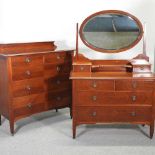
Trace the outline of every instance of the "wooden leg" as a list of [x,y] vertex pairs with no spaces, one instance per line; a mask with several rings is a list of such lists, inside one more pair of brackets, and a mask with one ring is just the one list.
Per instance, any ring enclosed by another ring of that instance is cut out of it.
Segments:
[[72,108],[70,108],[70,116],[72,120]]
[[73,129],[72,127],[73,133],[73,139],[77,138],[76,137],[76,124],[73,120],[73,127],[72,125]]
[[14,134],[14,121],[12,120],[10,120],[10,130],[12,137]]
[[153,120],[150,126],[150,138],[152,139],[153,138],[154,130],[154,122]]
[[0,126],[2,124],[1,115],[0,116]]
[[56,110],[57,113],[58,111],[58,109],[54,109]]

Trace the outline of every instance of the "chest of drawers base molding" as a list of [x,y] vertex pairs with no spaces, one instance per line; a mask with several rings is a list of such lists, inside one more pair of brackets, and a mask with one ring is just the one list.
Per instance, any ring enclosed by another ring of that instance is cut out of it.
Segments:
[[73,52],[72,50],[68,50],[54,51],[55,47],[52,43],[42,42],[44,43],[34,43],[7,45],[4,46],[0,45],[1,52],[0,55],[0,109],[0,125],[1,123],[1,115],[8,119],[10,123],[10,131],[13,136],[14,132],[14,123],[20,119],[42,112],[54,109],[57,111],[62,108],[70,107],[70,116],[71,114],[71,96],[72,92],[71,82],[69,79],[69,74],[71,70],[72,56]]
[[[95,78],[93,75],[91,79],[91,77],[88,72],[89,78],[77,77],[73,74],[71,74],[72,84],[72,91],[73,97],[72,101],[73,107],[72,106],[73,120],[72,128],[73,130],[73,138],[77,137],[76,136],[76,127],[82,124],[111,123],[115,124],[119,123],[129,124],[127,123],[134,124],[139,124],[143,125],[145,124],[150,126],[150,138],[153,138],[154,128],[155,111],[154,102],[155,95],[154,91],[155,83],[154,79],[146,78],[133,78],[129,77],[125,79],[119,77],[118,79],[113,77],[109,79],[107,77],[102,79]],[[84,75],[87,76],[86,72]]]

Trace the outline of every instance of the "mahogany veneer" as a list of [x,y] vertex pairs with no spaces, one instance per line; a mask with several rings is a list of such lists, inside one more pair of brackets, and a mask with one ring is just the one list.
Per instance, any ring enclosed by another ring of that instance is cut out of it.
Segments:
[[71,92],[71,81],[69,81],[69,74],[71,70],[72,59],[72,55],[73,51],[69,50],[55,51],[56,47],[53,42],[37,42],[35,43],[9,44],[0,44],[0,107],[0,116],[2,115],[7,118],[10,122],[10,130],[13,135],[14,133],[14,122],[20,119],[31,115],[37,113],[53,109],[56,109],[68,107],[71,109],[71,99],[72,101]]

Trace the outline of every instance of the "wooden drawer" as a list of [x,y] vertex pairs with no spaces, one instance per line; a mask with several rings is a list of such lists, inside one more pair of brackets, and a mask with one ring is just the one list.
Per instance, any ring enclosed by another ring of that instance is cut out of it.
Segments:
[[40,94],[37,94],[29,96],[14,98],[13,101],[13,108],[14,116],[16,120],[22,118],[27,117],[25,116],[29,116],[36,113],[41,112],[45,110],[45,97],[44,93]]
[[46,54],[44,57],[45,64],[62,64],[67,62],[71,62],[72,58],[71,53],[61,52],[52,52],[54,53]]
[[42,66],[43,64],[43,56],[41,55],[25,55],[23,56],[17,56],[11,57],[12,68],[13,67],[25,67],[30,66],[28,67],[32,66],[30,67],[35,66]]
[[67,89],[62,91],[48,92],[46,94],[46,99],[48,106],[50,109],[57,108],[65,107],[69,107],[69,106],[71,103],[71,90]]
[[95,123],[106,122],[110,123],[111,122],[128,122],[128,123],[132,122],[136,122],[138,123],[143,122],[150,121],[151,117],[151,106],[141,107],[135,106],[137,107],[131,106],[124,106],[126,107],[120,106],[111,106],[97,107],[93,106],[95,107],[76,107],[75,113],[74,117],[79,121],[77,122],[91,123]]
[[22,67],[16,67],[12,68],[12,78],[14,81],[28,79],[39,77],[42,77],[44,74],[43,70],[43,66],[38,66],[28,67],[30,66],[26,67],[20,66]]
[[56,77],[58,76],[54,77],[51,77],[47,79],[45,79],[45,83],[46,91],[51,91],[52,90],[56,91],[66,89],[66,88],[71,89],[71,80],[69,80],[69,74],[65,74],[60,76]]
[[40,93],[44,92],[44,80],[41,78],[37,78],[35,79],[20,81],[13,82],[12,87],[13,98],[14,97],[26,96],[28,95]]
[[73,71],[76,72],[91,72],[91,66],[89,65],[73,65]]
[[71,64],[63,64],[59,65],[45,65],[45,78],[47,79],[51,77],[55,77],[63,74],[67,74],[68,73],[69,74],[71,70]]
[[97,105],[110,105],[108,104],[121,105],[131,104],[134,105],[136,104],[143,105],[141,104],[146,105],[144,104],[151,105],[152,103],[152,92],[106,92],[86,91],[82,91],[77,93],[77,101],[75,102],[76,104],[81,106],[90,105],[94,106]]
[[129,80],[116,80],[115,85],[116,92],[117,91],[124,91],[131,90],[129,91],[137,90],[152,91],[153,91],[154,87],[154,82],[152,81],[148,81],[142,80],[144,81]]
[[76,86],[77,90],[102,90],[109,91],[114,90],[114,80],[77,80],[76,82]]

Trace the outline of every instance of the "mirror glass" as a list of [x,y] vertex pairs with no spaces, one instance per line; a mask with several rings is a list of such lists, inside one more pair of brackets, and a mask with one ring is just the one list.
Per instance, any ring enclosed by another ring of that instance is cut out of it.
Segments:
[[112,12],[108,13],[101,12],[97,14],[93,15],[92,15],[85,20],[81,26],[80,30],[80,34],[81,38],[86,45],[93,49],[97,51],[106,52],[118,52],[126,50],[132,47],[141,39],[143,30],[142,31],[142,26],[141,24],[136,17],[131,16],[127,13],[123,14],[123,13],[118,11],[118,14],[117,12],[113,13]]

